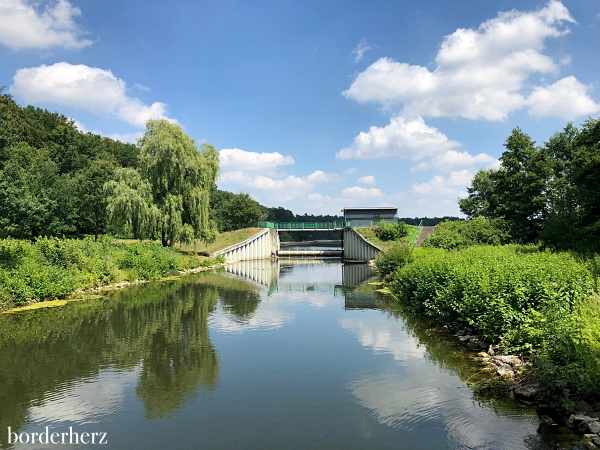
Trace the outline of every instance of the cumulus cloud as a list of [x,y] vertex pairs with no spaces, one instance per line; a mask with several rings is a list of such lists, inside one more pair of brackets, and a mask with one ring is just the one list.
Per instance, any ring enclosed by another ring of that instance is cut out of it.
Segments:
[[417,194],[424,195],[434,195],[466,197],[468,195],[465,189],[472,181],[474,173],[466,169],[461,169],[463,170],[451,172],[448,177],[437,175],[435,176],[428,182],[412,185],[412,191]]
[[568,23],[576,23],[565,6],[560,1],[551,0],[545,7],[536,11],[523,12],[515,10],[501,13],[495,18],[482,23],[477,29],[458,29],[450,35],[445,37],[435,58],[436,66],[432,71],[426,67],[394,61],[386,57],[380,59],[358,75],[348,90],[342,92],[345,97],[361,102],[377,102],[385,106],[404,104],[403,117],[463,117],[471,119],[504,120],[509,113],[527,107],[533,115],[558,115],[570,118],[597,112],[600,108],[588,95],[583,85],[562,79],[559,87],[570,93],[569,103],[577,105],[558,112],[554,107],[545,111],[544,92],[535,91],[528,97],[524,89],[528,80],[532,74],[558,73],[559,67],[552,58],[542,53],[546,39],[565,35],[570,32],[564,25]]
[[19,69],[14,76],[11,91],[14,95],[28,103],[50,102],[81,109],[103,115],[110,116],[139,127],[144,127],[147,119],[166,118],[166,104],[157,101],[148,106],[137,98],[128,96],[126,82],[116,77],[111,71],[82,65],[73,65],[66,62],[61,62],[50,66],[44,65],[38,67]]
[[536,87],[527,99],[530,114],[537,117],[541,117],[549,115],[560,117],[566,119],[600,112],[600,104],[596,103],[589,97],[587,93],[593,87],[584,85],[573,76],[568,76],[550,85],[542,87]]
[[354,63],[357,63],[362,60],[364,54],[369,50],[373,48],[366,43],[366,39],[362,39],[353,50],[352,53]]
[[381,197],[385,194],[379,189],[375,188],[368,188],[357,186],[346,188],[342,190],[342,196],[350,198],[376,198]]
[[396,156],[415,160],[434,155],[461,145],[457,142],[449,140],[447,136],[435,128],[427,125],[421,117],[412,120],[408,120],[402,117],[394,117],[387,126],[383,127],[372,126],[368,132],[361,132],[354,140],[350,147],[345,148],[335,154],[337,159],[359,158],[366,159],[387,156]]
[[359,178],[358,181],[359,184],[366,184],[370,185],[371,184],[375,184],[375,177],[371,175],[366,175],[364,176]]
[[29,49],[46,49],[54,47],[74,48],[78,49],[91,45],[93,41],[83,38],[84,33],[76,23],[75,18],[81,15],[81,10],[66,0],[59,0],[55,2],[22,0],[0,0],[0,44],[16,50]]
[[411,171],[427,170],[433,168],[445,172],[449,172],[456,168],[460,167],[479,166],[477,167],[499,168],[499,160],[485,153],[481,153],[477,155],[472,155],[466,151],[460,152],[453,150],[451,150],[435,157],[430,162],[423,162],[411,168]]
[[233,149],[222,149],[220,152],[220,163],[222,168],[229,170],[259,171],[272,170],[281,166],[294,164],[294,160],[292,156],[284,156],[278,152],[267,153],[267,152],[260,153],[256,152],[251,152],[235,148]]
[[304,195],[312,191],[318,183],[337,181],[339,178],[338,174],[329,173],[319,170],[317,170],[307,176],[300,177],[292,175],[278,179],[262,175],[256,175],[241,171],[226,171],[221,174],[219,181],[224,184],[239,184],[245,187],[268,192],[272,194],[272,196],[281,201],[287,201]]

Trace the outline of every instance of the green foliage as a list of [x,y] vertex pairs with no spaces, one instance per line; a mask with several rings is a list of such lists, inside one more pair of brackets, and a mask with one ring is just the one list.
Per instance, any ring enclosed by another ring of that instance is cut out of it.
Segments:
[[255,227],[258,221],[265,219],[267,214],[263,206],[254,200],[246,193],[240,193],[230,197],[222,206],[222,216],[224,220],[228,225],[231,230],[253,227]]
[[[595,283],[593,275],[588,269],[593,265],[593,261],[581,259],[568,253],[555,253],[532,246],[507,245],[500,247],[470,247],[460,251],[447,251],[440,249],[416,249],[414,262],[397,270],[390,286],[396,296],[409,310],[448,325],[471,324],[488,342],[500,344],[503,351],[530,355],[537,368],[538,380],[542,389],[539,400],[550,407],[557,408],[568,406],[566,402],[596,395],[600,387],[600,304],[594,295]],[[570,398],[562,398],[565,389],[570,393]]]
[[108,181],[113,166],[136,167],[139,151],[135,145],[127,144],[97,135],[78,131],[72,120],[63,115],[31,106],[22,107],[0,89],[0,237],[34,238],[38,236],[79,236],[92,233],[96,235],[104,231],[106,200],[103,196],[102,184]]
[[377,225],[374,230],[375,234],[380,240],[385,241],[395,241],[404,238],[408,234],[408,230],[405,223],[403,222],[390,223],[385,221],[380,221]]
[[170,275],[178,271],[200,266],[208,266],[215,264],[216,260],[210,258],[199,261],[196,257],[187,256],[173,249],[154,243],[115,244],[106,239],[96,242],[89,239],[79,240],[73,239],[39,238],[34,242],[11,239],[0,240],[0,310],[12,305],[19,306],[33,300],[39,301],[48,299],[63,298],[71,294],[77,289],[101,286],[123,280],[149,280]]
[[547,246],[559,249],[574,249],[582,251],[600,251],[600,141],[600,119],[589,118],[579,130],[570,123],[560,132],[556,133],[542,146],[536,147],[530,137],[518,128],[514,130],[505,143],[506,150],[500,158],[501,166],[499,170],[480,171],[475,175],[467,198],[459,200],[461,211],[470,217],[484,217],[490,219],[504,219],[511,238],[521,242],[534,242],[540,240]]
[[132,236],[136,239],[154,238],[158,236],[160,224],[160,211],[153,203],[150,185],[147,180],[143,180],[138,171],[130,168],[117,168],[113,175],[114,179],[105,183],[104,190],[107,200],[107,210],[108,222],[112,232],[124,237]]
[[193,231],[194,237],[210,236],[211,232],[209,213],[209,201],[210,191],[216,180],[219,170],[219,156],[215,148],[210,144],[202,144],[200,151],[196,146],[195,141],[185,134],[180,126],[163,119],[158,120],[149,120],[146,125],[146,133],[138,141],[140,148],[139,162],[142,177],[149,182],[154,204],[160,213],[159,229],[163,246],[172,245],[177,241],[181,242],[182,237],[187,238],[186,223]]
[[375,262],[377,275],[380,280],[387,280],[391,279],[398,269],[403,267],[412,261],[413,257],[413,249],[409,247],[405,240],[395,242],[385,251],[377,254]]
[[501,245],[507,243],[509,239],[509,234],[506,229],[506,224],[503,220],[499,219],[488,220],[481,217],[477,217],[473,219],[464,221],[449,221],[440,223],[431,234],[429,234],[423,243],[421,247],[430,248],[440,248],[448,250],[464,248],[475,245]]
[[577,304],[588,297],[593,292],[593,281],[587,268],[568,254],[556,254],[549,252],[540,252],[534,247],[511,246],[498,247],[471,247],[461,251],[421,250],[415,261],[397,272],[393,287],[398,297],[425,315],[439,319],[448,324],[465,322],[476,327],[482,335],[494,342],[501,341],[506,347],[519,348],[541,345],[532,333],[524,332],[530,323],[536,323],[537,314],[556,315],[558,321],[563,314],[569,314]]

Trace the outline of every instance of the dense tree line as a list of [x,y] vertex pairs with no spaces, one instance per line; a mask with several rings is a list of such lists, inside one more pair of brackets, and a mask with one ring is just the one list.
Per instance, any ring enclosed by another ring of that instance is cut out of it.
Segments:
[[503,221],[510,236],[514,241],[527,242],[540,241],[554,248],[575,248],[600,251],[600,119],[589,118],[579,129],[570,122],[562,131],[555,133],[543,146],[536,146],[531,137],[518,128],[514,129],[504,144],[506,149],[500,158],[501,166],[498,170],[481,170],[475,176],[468,190],[469,197],[458,201],[461,211],[470,217],[481,217]]
[[219,170],[218,153],[211,144],[203,144],[199,150],[194,141],[184,133],[180,126],[163,120],[149,121],[146,132],[137,145],[121,142],[91,133],[80,132],[72,120],[63,115],[31,106],[22,107],[0,89],[0,237],[33,238],[40,236],[76,237],[91,234],[98,238],[98,234],[110,232],[127,237],[161,239],[164,246],[199,238],[209,241],[216,237],[217,227],[209,218],[210,187],[214,185]]
[[116,167],[136,168],[138,161],[139,149],[135,146],[90,133],[81,133],[70,119],[63,115],[31,106],[21,107],[7,94],[0,91],[0,235],[22,238],[30,238],[42,235],[65,236],[78,236],[84,234],[99,234],[106,230],[105,218],[106,200],[102,192],[103,184]]

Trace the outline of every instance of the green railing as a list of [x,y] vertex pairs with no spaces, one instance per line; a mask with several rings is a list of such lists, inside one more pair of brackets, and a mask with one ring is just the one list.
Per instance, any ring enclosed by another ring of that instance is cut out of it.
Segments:
[[415,232],[409,243],[409,247],[413,247],[416,241],[417,240],[422,228],[423,228],[423,221],[421,220],[415,231]]
[[259,221],[257,226],[260,228],[271,228],[281,230],[293,230],[297,231],[306,230],[341,230],[350,225],[342,221],[326,222],[281,222]]

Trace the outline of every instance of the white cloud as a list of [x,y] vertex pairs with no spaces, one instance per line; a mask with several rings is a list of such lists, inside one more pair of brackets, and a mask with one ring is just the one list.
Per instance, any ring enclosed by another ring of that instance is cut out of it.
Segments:
[[29,49],[46,49],[54,47],[74,48],[78,49],[91,45],[92,41],[83,38],[83,32],[75,22],[75,18],[81,15],[81,10],[66,0],[59,0],[55,2],[22,0],[0,0],[0,44],[16,50]]
[[463,170],[451,172],[447,178],[440,175],[435,176],[428,182],[412,185],[412,191],[417,194],[424,195],[434,195],[466,197],[467,195],[465,189],[472,181],[474,173],[464,168]]
[[[539,93],[528,98],[524,88],[531,74],[557,73],[559,67],[550,57],[542,53],[546,38],[565,36],[570,31],[563,27],[564,23],[576,23],[565,6],[557,0],[551,0],[545,7],[537,11],[523,12],[514,10],[500,14],[495,18],[482,23],[477,29],[459,29],[444,38],[436,57],[436,67],[431,71],[426,67],[397,62],[389,58],[381,58],[359,74],[350,87],[342,95],[360,102],[378,102],[385,106],[404,104],[403,117],[463,117],[471,119],[504,120],[510,112],[528,107],[532,114],[555,115],[560,112],[553,108],[543,112],[544,101],[538,105]],[[569,100],[577,105],[560,114],[571,118],[594,111],[597,106],[580,86],[574,87],[571,82],[570,92],[578,96]]]
[[43,65],[39,67],[20,69],[16,72],[10,92],[29,103],[48,102],[86,110],[98,114],[110,116],[142,128],[148,119],[166,118],[166,104],[159,102],[155,102],[150,105],[145,105],[141,100],[127,96],[127,89],[125,81],[116,77],[111,71],[82,65],[73,65],[66,62],[62,62],[49,66]]
[[370,175],[366,175],[364,176],[359,178],[358,181],[359,184],[366,184],[368,185],[375,184],[376,181],[374,176]]
[[366,39],[362,39],[353,50],[352,53],[354,63],[357,63],[362,60],[364,54],[369,50],[373,48],[366,43]]
[[245,187],[270,192],[272,196],[281,201],[287,201],[304,195],[311,192],[318,183],[330,182],[339,180],[339,175],[324,172],[319,169],[307,176],[301,177],[290,175],[284,178],[277,179],[262,175],[253,175],[240,171],[227,171],[222,173],[218,182],[225,184],[239,184]]
[[229,170],[260,171],[271,170],[283,165],[290,165],[294,164],[294,160],[292,156],[284,156],[278,152],[266,153],[250,152],[235,148],[236,149],[224,149],[220,151],[220,161],[221,167]]
[[350,168],[343,172],[344,175],[349,175],[354,174],[357,170],[357,168],[353,167],[354,168]]
[[109,138],[120,141],[126,143],[132,143],[136,144],[138,139],[143,136],[144,132],[140,131],[136,132],[130,133],[112,133],[107,135]]
[[356,137],[350,147],[345,148],[335,154],[337,159],[357,158],[376,158],[386,156],[396,156],[415,160],[434,155],[461,145],[457,142],[449,140],[447,136],[435,128],[426,125],[422,118],[407,120],[402,117],[394,117],[387,126],[383,127],[372,126],[368,132],[362,132]]
[[550,115],[568,119],[584,115],[594,114],[600,112],[600,104],[596,103],[587,95],[587,91],[592,89],[592,86],[587,86],[578,81],[573,75],[562,79],[550,85],[542,87],[536,87],[527,99],[530,114],[537,117],[541,117]]
[[342,190],[342,196],[350,198],[376,198],[381,197],[385,194],[379,189],[375,188],[366,188],[358,186],[354,186],[352,187],[346,188]]
[[467,152],[459,152],[454,150],[450,150],[435,157],[430,162],[423,162],[411,168],[411,171],[427,170],[433,168],[445,172],[449,172],[458,167],[483,166],[490,168],[499,168],[499,161],[492,156],[484,153],[479,154],[474,156]]

